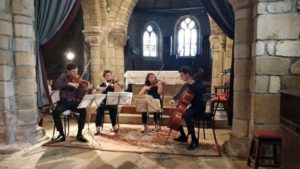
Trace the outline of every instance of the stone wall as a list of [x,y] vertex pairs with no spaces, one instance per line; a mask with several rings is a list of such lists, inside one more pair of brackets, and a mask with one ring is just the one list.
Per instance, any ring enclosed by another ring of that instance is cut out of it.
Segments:
[[88,43],[90,48],[90,53],[93,58],[90,69],[91,73],[91,81],[95,84],[101,82],[101,72],[105,69],[110,69],[115,77],[120,81],[120,84],[123,84],[124,66],[124,47],[126,43],[127,39],[127,28],[130,16],[134,7],[138,0],[113,0],[109,1],[103,0],[88,0],[86,1],[82,1],[82,3],[84,14],[84,29],[85,39]]
[[252,101],[251,118],[251,123],[250,132],[259,129],[264,129],[279,130],[280,98],[279,89],[300,89],[300,64],[300,22],[299,1],[295,0],[279,0],[267,1],[259,0],[255,6],[254,14],[253,15],[255,23],[254,39],[252,52],[253,64],[253,70],[251,73],[251,94]]
[[280,130],[279,124],[280,104],[280,95],[278,90],[283,89],[300,89],[299,63],[300,55],[300,45],[299,40],[300,26],[299,1],[295,0],[230,0],[235,12],[235,39],[234,62],[235,66],[234,89],[234,110],[233,129],[230,136],[230,140],[224,144],[225,151],[230,155],[242,157],[246,157],[248,153],[248,145],[254,131],[259,129],[270,130]]
[[0,143],[12,144],[17,142],[25,142],[34,143],[43,136],[43,130],[37,128],[37,119],[38,113],[36,103],[36,79],[35,68],[36,62],[34,52],[34,32],[33,28],[34,14],[34,1],[28,0],[1,0],[0,5],[0,73]]

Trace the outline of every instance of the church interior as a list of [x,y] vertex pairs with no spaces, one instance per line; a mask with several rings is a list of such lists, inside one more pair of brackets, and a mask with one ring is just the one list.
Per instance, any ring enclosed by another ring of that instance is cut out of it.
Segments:
[[105,169],[122,168],[177,168],[234,169],[267,168],[298,169],[300,158],[300,119],[299,115],[300,91],[300,0],[104,0],[0,0],[0,168],[101,168]]

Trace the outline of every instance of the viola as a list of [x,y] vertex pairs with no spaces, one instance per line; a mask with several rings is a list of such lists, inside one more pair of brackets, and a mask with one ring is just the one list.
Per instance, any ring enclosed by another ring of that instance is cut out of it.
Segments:
[[77,74],[74,78],[73,76],[71,82],[74,83],[78,83],[79,85],[79,89],[88,90],[86,89],[90,86],[90,82],[85,80],[82,80],[80,76],[78,75]]

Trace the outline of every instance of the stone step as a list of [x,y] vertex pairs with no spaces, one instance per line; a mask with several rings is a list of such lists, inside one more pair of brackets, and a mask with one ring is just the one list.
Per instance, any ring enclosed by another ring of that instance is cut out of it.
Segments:
[[[119,120],[120,124],[142,124],[141,114],[134,114],[124,113],[120,113],[119,116]],[[216,114],[215,124],[215,128],[222,129],[227,129],[229,128],[227,124],[227,118],[225,119],[220,115]],[[167,115],[163,115],[162,118],[163,125],[167,125],[167,124],[169,120],[169,116]],[[104,122],[106,123],[110,123],[110,118],[108,113],[105,113]],[[153,124],[153,116],[151,113],[149,120],[149,124]],[[94,122],[95,118],[95,116],[93,113],[91,117],[91,122]]]

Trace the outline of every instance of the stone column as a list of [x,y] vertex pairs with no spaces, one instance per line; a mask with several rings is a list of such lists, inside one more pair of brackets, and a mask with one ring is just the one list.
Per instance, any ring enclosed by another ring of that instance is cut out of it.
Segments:
[[0,126],[0,142],[5,142],[9,144],[15,142],[15,132],[14,134],[16,119],[16,107],[15,103],[14,76],[14,69],[15,65],[14,61],[13,42],[14,35],[13,34],[13,22],[11,10],[9,6],[10,0],[5,0],[0,2],[0,73],[1,71],[0,78]]
[[210,21],[211,32],[210,41],[212,52],[212,61],[213,59],[212,66],[212,81],[211,86],[212,91],[214,91],[214,87],[212,86],[218,86],[222,85],[226,82],[224,81],[229,81],[229,76],[227,75],[222,75],[221,73],[224,69],[228,69],[231,68],[232,48],[232,40],[227,37],[226,36],[226,35],[214,21],[210,18],[209,17]]
[[95,85],[101,82],[100,76],[102,69],[104,61],[101,57],[100,50],[101,52],[100,43],[102,42],[103,36],[104,33],[100,30],[84,30],[83,32],[85,36],[85,40],[88,44],[90,57],[89,55],[87,62],[91,59],[90,66],[89,65],[90,77],[91,83]]
[[0,71],[0,93],[1,97],[0,110],[0,141],[6,142],[8,144],[12,144],[18,142],[26,142],[33,143],[44,137],[44,131],[37,128],[37,116],[38,114],[36,100],[36,80],[35,67],[36,63],[34,51],[34,32],[33,28],[34,14],[34,1],[20,0],[5,0],[0,2]]
[[254,68],[252,72],[251,103],[252,108],[251,111],[250,134],[259,129],[274,130],[280,130],[279,122],[280,110],[280,98],[279,89],[289,89],[300,90],[300,41],[299,37],[300,33],[300,22],[299,7],[296,1],[284,0],[262,1],[258,1],[254,9],[254,21],[256,26],[255,30],[253,48],[252,53]]
[[235,12],[235,37],[234,41],[235,45],[234,54],[234,96],[233,119],[233,126],[229,141],[225,142],[224,147],[225,150],[229,155],[239,157],[246,157],[248,152],[248,140],[249,128],[251,104],[250,96],[250,89],[249,82],[250,84],[251,49],[251,45],[253,37],[252,30],[253,26],[252,17],[252,6],[253,0],[230,0]]
[[[211,21],[211,24],[212,33],[210,37],[210,40],[212,52],[212,83],[211,81],[212,90],[213,92],[213,86],[218,86],[222,85],[223,82],[224,84],[223,79],[221,73],[223,71],[224,67],[225,47],[225,41],[226,37],[224,33],[221,30],[214,22],[214,21]],[[212,22],[214,23],[213,25]]]
[[114,31],[116,32],[110,32],[110,37],[113,43],[113,46],[109,46],[110,51],[112,54],[111,56],[110,54],[109,61],[111,61],[107,64],[111,65],[111,68],[115,75],[116,79],[118,79],[120,85],[124,84],[124,47],[126,43],[127,39],[127,33]]

